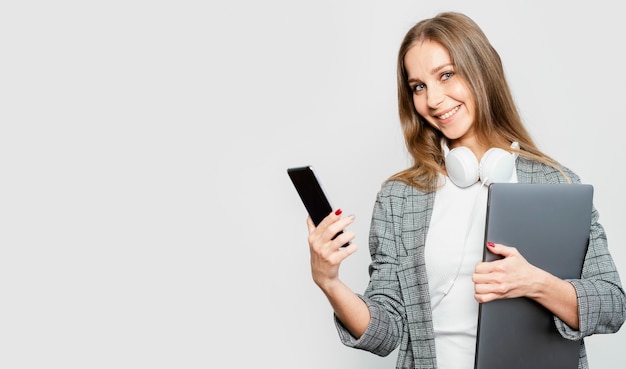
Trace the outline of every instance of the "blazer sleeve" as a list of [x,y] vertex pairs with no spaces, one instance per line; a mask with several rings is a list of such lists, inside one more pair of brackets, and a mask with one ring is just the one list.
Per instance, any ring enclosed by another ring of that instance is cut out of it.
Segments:
[[370,253],[372,261],[369,267],[370,281],[364,294],[359,296],[364,300],[369,309],[371,318],[370,323],[363,335],[357,339],[348,332],[335,317],[336,326],[342,343],[347,346],[365,350],[380,356],[386,356],[395,350],[399,345],[403,331],[405,315],[400,287],[397,275],[398,261],[397,246],[400,236],[400,231],[397,216],[393,213],[401,213],[403,205],[402,197],[392,193],[393,184],[384,186],[378,194],[374,207],[371,222],[369,239]]
[[593,334],[618,332],[626,317],[626,297],[615,265],[608,248],[607,238],[604,229],[598,222],[599,215],[594,206],[592,213],[592,224],[588,249],[583,266],[581,279],[569,280],[575,288],[577,295],[579,319],[579,330],[574,330],[555,316],[556,326],[565,338],[576,340]]

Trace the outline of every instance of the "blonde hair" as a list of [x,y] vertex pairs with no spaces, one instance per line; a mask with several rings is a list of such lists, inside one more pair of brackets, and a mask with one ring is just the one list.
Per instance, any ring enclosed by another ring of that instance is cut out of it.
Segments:
[[[436,190],[439,174],[443,172],[444,153],[441,144],[444,135],[429,124],[417,113],[413,101],[413,92],[408,84],[404,61],[407,51],[418,43],[426,40],[439,43],[448,51],[456,74],[465,81],[475,100],[476,110],[473,124],[479,143],[491,147],[498,147],[539,161],[556,168],[563,173],[557,162],[540,151],[535,144],[523,124],[506,80],[500,57],[483,32],[473,20],[463,14],[452,12],[443,12],[432,18],[420,21],[407,32],[400,47],[397,62],[397,80],[399,116],[407,149],[413,160],[412,166],[392,176],[388,180],[398,180],[422,190]],[[515,150],[510,148],[511,142],[518,142],[521,149]]]

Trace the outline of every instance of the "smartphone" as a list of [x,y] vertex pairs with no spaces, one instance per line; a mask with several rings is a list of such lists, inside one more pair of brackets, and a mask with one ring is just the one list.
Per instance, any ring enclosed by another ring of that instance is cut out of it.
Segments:
[[[308,166],[288,168],[287,172],[301,199],[309,215],[316,226],[327,216],[333,211],[333,209],[314,171],[312,166]],[[333,237],[333,239],[343,232],[341,231]],[[347,246],[350,243],[346,243],[343,247]]]

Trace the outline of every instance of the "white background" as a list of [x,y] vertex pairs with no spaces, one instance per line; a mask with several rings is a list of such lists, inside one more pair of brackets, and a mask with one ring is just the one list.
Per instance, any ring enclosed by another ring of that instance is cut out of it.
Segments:
[[[367,232],[375,195],[384,180],[409,164],[396,115],[395,57],[402,37],[415,22],[445,10],[463,11],[481,26],[502,57],[510,84],[527,126],[541,148],[595,186],[595,199],[618,269],[626,276],[623,150],[622,142],[626,52],[623,43],[626,25],[612,0],[574,3],[570,1],[291,1],[283,0],[214,2],[198,1],[61,1],[5,1],[0,7],[0,368],[17,368],[392,368],[397,352],[385,358],[341,346],[333,325],[330,306],[310,278],[304,209],[286,174],[286,167],[314,164],[334,206],[358,217],[354,229],[360,249],[342,265],[342,277],[356,292],[363,292],[368,276]],[[587,338],[590,367],[607,369],[623,365],[626,337],[622,331],[614,335],[598,335]]]

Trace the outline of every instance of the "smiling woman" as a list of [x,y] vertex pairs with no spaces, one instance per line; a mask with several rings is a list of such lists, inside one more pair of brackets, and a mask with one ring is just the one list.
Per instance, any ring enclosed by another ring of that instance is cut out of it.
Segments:
[[[580,279],[563,280],[529,263],[513,245],[483,244],[487,191],[486,185],[495,181],[519,183],[580,183],[578,175],[539,150],[523,125],[505,78],[500,57],[477,24],[462,13],[446,12],[418,23],[407,32],[399,50],[397,80],[400,119],[407,148],[413,160],[411,167],[392,176],[378,193],[372,218],[370,234],[370,280],[364,294],[355,294],[339,277],[339,266],[357,247],[354,242],[344,248],[339,247],[355,238],[353,232],[345,232],[335,238],[331,237],[353,223],[354,218],[331,213],[317,226],[308,218],[312,279],[324,293],[333,308],[340,338],[345,345],[385,356],[399,347],[397,368],[473,369],[476,342],[478,304],[501,299],[524,297],[539,303],[553,315],[557,331],[567,339],[580,341],[578,365],[580,369],[588,367],[583,338],[596,333],[610,333],[618,331],[626,317],[626,298],[595,209],[591,213],[592,224],[584,270]],[[484,246],[503,259],[481,263]]]

